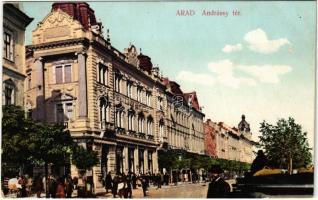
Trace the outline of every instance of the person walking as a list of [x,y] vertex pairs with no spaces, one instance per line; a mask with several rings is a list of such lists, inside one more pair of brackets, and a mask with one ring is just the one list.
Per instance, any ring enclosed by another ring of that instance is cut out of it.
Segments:
[[41,194],[43,190],[43,184],[41,176],[39,176],[35,178],[34,185],[34,191],[36,194],[37,198],[41,198]]
[[25,177],[23,175],[21,176],[20,177],[18,181],[18,184],[22,185],[21,186],[20,193],[20,197],[27,197],[27,193],[26,188],[27,181]]
[[65,198],[66,194],[65,196],[65,188],[64,181],[60,178],[58,178],[56,182],[57,182],[56,193],[56,198]]
[[109,192],[107,191],[112,189],[112,180],[111,173],[110,170],[106,176],[105,180],[105,184],[106,194],[108,193]]
[[132,183],[133,189],[136,189],[137,187],[137,178],[135,173],[132,173]]
[[56,193],[57,185],[55,178],[51,175],[50,175],[48,180],[49,182],[49,189],[48,187],[49,191],[49,195],[51,198],[55,198],[56,197]]
[[148,185],[147,177],[145,175],[141,175],[141,183],[144,197],[148,196],[147,195],[147,191]]
[[119,180],[119,176],[120,175],[116,174],[112,182],[113,183],[112,186],[112,190],[113,198],[116,198],[118,187]]
[[126,193],[125,191],[126,196],[123,197],[127,198],[132,198],[132,186],[133,188],[132,183],[132,174],[130,171],[128,175],[126,178]]
[[156,178],[157,185],[157,189],[161,188],[162,180],[162,174],[159,172],[158,171]]
[[72,196],[74,185],[72,179],[70,175],[68,175],[66,179],[65,185],[66,191],[66,198],[71,198]]

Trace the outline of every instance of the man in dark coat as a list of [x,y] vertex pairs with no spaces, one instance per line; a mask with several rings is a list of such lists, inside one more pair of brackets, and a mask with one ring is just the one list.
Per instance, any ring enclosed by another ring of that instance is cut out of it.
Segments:
[[211,183],[209,183],[207,198],[227,198],[230,192],[230,185],[219,175],[223,173],[223,170],[217,165],[218,166],[213,166],[210,171],[213,177]]
[[116,174],[116,175],[113,180],[112,190],[113,198],[116,198],[117,192],[119,181],[119,174]]
[[252,175],[258,171],[262,169],[269,164],[267,159],[262,150],[259,150],[256,157],[253,162],[251,166],[251,175]]
[[133,189],[136,189],[137,187],[136,188],[137,184],[137,178],[135,173],[132,173],[132,178],[131,176]]
[[107,191],[112,189],[112,181],[111,172],[107,172],[109,173],[106,175],[105,181],[105,185],[106,193],[107,193],[109,192]]

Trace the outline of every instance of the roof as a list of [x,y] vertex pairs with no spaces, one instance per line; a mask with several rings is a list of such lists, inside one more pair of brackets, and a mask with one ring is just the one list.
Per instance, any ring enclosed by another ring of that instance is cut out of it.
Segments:
[[200,109],[200,108],[197,96],[195,91],[188,93],[184,93],[184,97],[186,101],[186,102],[190,102],[193,108],[195,108],[198,112]]
[[54,11],[60,9],[72,17],[76,20],[80,22],[83,26],[85,30],[88,30],[90,26],[98,24],[97,23],[96,18],[94,12],[94,10],[90,8],[89,4],[84,2],[59,2],[57,3],[53,3],[52,6],[52,11]]

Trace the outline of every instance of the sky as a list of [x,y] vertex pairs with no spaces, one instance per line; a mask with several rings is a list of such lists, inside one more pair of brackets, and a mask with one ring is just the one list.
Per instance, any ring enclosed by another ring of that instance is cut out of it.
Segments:
[[[308,134],[310,148],[314,145],[315,77],[316,2],[309,1],[303,2],[248,2],[241,2],[151,2],[146,3],[130,2],[89,2],[90,6],[94,10],[97,20],[102,22],[105,31],[109,28],[111,42],[114,47],[122,51],[132,42],[138,49],[142,47],[142,53],[150,56],[154,65],[158,65],[163,75],[178,82],[184,92],[196,91],[206,119],[218,122],[222,121],[231,126],[237,126],[243,113],[250,124],[254,140],[258,141],[260,122],[265,121],[274,124],[278,119],[292,117],[299,123]],[[31,44],[32,31],[36,26],[50,11],[52,2],[23,2],[23,10],[35,20],[26,29],[26,43]],[[232,10],[239,11],[239,15],[233,16]],[[221,16],[214,15],[207,16],[208,11],[212,14],[224,14]],[[181,17],[182,13],[194,15]]]

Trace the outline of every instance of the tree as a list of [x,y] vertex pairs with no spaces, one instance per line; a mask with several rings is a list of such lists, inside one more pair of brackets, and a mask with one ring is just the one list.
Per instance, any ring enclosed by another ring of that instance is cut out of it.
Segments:
[[288,120],[283,119],[279,119],[275,125],[268,124],[265,121],[261,123],[260,132],[263,134],[259,137],[260,139],[260,145],[265,151],[267,157],[274,167],[278,167],[280,168],[287,167],[291,174],[293,167],[299,167],[311,163],[311,154],[306,135],[308,134],[302,131],[301,125],[295,123],[295,120],[289,116]]
[[72,155],[72,161],[76,166],[79,169],[83,170],[87,170],[99,163],[97,152],[93,151],[89,151],[85,149],[81,146],[77,146],[74,150],[73,154]]
[[30,152],[28,148],[30,136],[30,134],[36,130],[36,124],[31,120],[25,118],[25,114],[22,108],[23,107],[11,105],[3,106],[2,129],[2,161],[3,165],[8,164],[14,164],[20,168],[20,173],[24,165],[32,163],[29,159]]
[[36,123],[30,119],[26,119],[24,112],[21,107],[15,106],[4,106],[3,110],[2,129],[3,133],[2,138],[3,145],[2,162],[15,163],[20,167],[26,164],[45,165],[45,175],[47,181],[48,173],[48,164],[59,165],[65,165],[70,158],[72,154],[74,154],[73,159],[77,168],[82,169],[88,169],[97,164],[98,160],[97,153],[92,151],[87,150],[82,147],[79,147],[77,143],[73,141],[69,131],[64,129],[64,127],[58,124],[50,124]]

